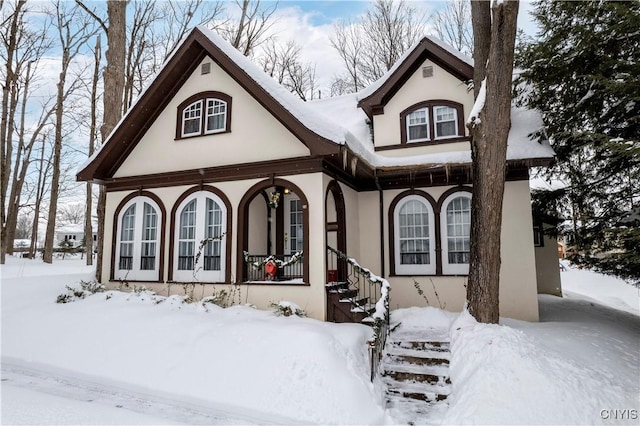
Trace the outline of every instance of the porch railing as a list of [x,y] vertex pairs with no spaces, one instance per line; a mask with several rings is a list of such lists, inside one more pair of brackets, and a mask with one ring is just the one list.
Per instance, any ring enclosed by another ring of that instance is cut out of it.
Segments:
[[[251,264],[263,264],[268,257],[272,256],[276,259],[285,263],[290,262],[295,255],[296,254],[282,255],[256,255],[248,254],[245,259],[245,273],[246,281],[265,281],[269,279],[263,267],[256,268]],[[298,261],[290,264],[278,269],[273,281],[288,281],[303,278],[303,265],[302,258]]]
[[[369,305],[375,301],[375,306],[371,317],[373,321],[373,336],[369,343],[371,377],[372,382],[378,373],[379,365],[389,332],[389,294],[390,286],[387,280],[374,274],[368,269],[363,267],[354,259],[327,245],[327,266],[332,276],[328,280],[348,283],[350,288],[358,291],[358,298],[352,298],[352,303],[354,307],[368,310],[374,306]],[[360,304],[365,302],[366,306]]]

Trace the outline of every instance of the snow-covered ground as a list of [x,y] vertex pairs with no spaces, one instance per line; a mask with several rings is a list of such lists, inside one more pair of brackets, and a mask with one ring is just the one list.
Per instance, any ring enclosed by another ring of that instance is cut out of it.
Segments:
[[[182,303],[179,297],[161,298],[146,294],[100,293],[72,303],[55,304],[56,298],[67,286],[90,278],[92,272],[77,259],[59,260],[52,265],[10,257],[1,268],[2,340],[2,424],[372,424],[397,423],[384,409],[379,389],[368,381],[368,362],[365,342],[372,330],[356,324],[333,324],[297,317],[280,317],[245,306],[226,308]],[[452,388],[448,409],[430,422],[449,424],[638,424],[640,393],[640,298],[636,288],[592,272],[571,269],[561,274],[566,298],[541,296],[541,323],[530,323],[503,318],[501,325],[478,324],[465,313],[446,313],[433,308],[401,310],[392,319],[418,328],[423,322],[451,330],[453,354],[451,366]]]

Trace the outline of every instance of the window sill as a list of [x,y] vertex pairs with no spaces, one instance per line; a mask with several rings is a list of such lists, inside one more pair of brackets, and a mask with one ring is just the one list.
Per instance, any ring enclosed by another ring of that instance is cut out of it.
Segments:
[[466,136],[462,137],[450,137],[431,140],[424,141],[420,142],[402,142],[398,144],[381,146],[377,146],[373,149],[376,151],[382,151],[389,150],[402,149],[425,146],[430,146],[442,144],[464,142],[470,142],[470,137]]
[[183,136],[181,135],[174,138],[174,141],[177,141],[202,137],[213,136],[222,134],[231,133],[231,132],[232,131],[224,129],[226,130],[214,131],[215,132],[201,133]]

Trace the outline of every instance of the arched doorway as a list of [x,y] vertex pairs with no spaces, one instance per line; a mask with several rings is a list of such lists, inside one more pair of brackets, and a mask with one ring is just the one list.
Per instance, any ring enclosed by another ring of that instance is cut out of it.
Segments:
[[[325,199],[325,216],[326,220],[325,224],[326,240],[327,246],[335,249],[342,253],[346,254],[347,247],[346,240],[346,219],[344,197],[342,191],[338,182],[334,180],[327,187]],[[346,263],[333,255],[328,250],[327,257],[327,282],[346,280]]]
[[[264,281],[309,283],[308,242],[309,228],[308,201],[301,189],[294,184],[283,179],[268,179],[256,184],[247,191],[240,202],[238,212],[237,279],[241,282],[259,282]],[[268,276],[262,269],[253,267],[252,264],[264,262],[270,255],[284,263],[301,256],[301,260],[280,268],[275,276]]]

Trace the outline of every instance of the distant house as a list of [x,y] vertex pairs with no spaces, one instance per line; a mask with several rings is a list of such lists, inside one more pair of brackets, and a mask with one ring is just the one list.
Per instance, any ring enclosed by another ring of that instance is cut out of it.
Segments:
[[[67,224],[56,228],[55,234],[55,243],[54,247],[59,247],[62,242],[65,241],[69,241],[72,247],[79,247],[83,245],[84,235],[84,224]],[[95,230],[93,233],[93,239],[94,243],[97,242],[97,233]],[[95,225],[93,229],[96,229]]]
[[[185,283],[202,284],[205,296],[221,284],[240,284],[244,301],[265,308],[277,300],[292,300],[314,317],[334,321],[358,320],[358,310],[367,312],[376,298],[359,290],[335,287],[334,282],[356,282],[341,252],[392,283],[390,308],[426,305],[416,289],[419,285],[431,304],[458,311],[464,304],[468,269],[472,178],[469,136],[464,120],[475,102],[467,87],[473,70],[470,60],[438,41],[427,36],[406,53],[384,77],[359,93],[309,102],[300,101],[214,33],[200,26],[188,35],[96,153],[78,173],[78,180],[100,182],[107,192],[103,270],[99,271],[103,282],[115,286],[118,280],[143,283],[161,293],[183,293]],[[501,315],[528,320],[538,320],[536,265],[529,185],[529,167],[548,165],[554,156],[551,147],[528,137],[542,126],[540,115],[533,111],[512,108],[502,226],[502,255],[500,305]],[[277,268],[265,261],[273,254]]]

